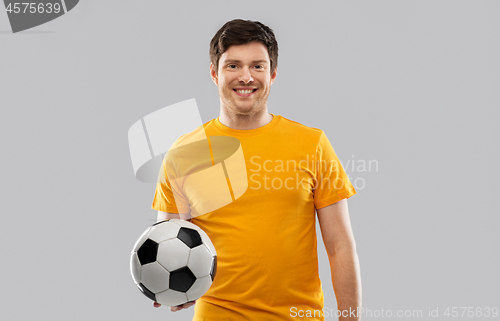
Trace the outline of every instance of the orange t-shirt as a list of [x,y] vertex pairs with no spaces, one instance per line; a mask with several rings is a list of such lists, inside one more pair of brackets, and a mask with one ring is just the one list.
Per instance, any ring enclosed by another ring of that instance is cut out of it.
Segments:
[[[201,197],[197,189],[189,188],[182,183],[170,184],[168,179],[157,184],[152,208],[159,211],[174,213],[184,213],[189,210],[198,211],[197,216],[193,216],[192,221],[206,232],[216,248],[218,261],[217,273],[211,288],[196,303],[194,321],[251,320],[300,320],[293,311],[323,311],[323,293],[318,271],[315,209],[327,206],[356,194],[328,139],[322,130],[305,126],[275,114],[272,121],[261,127],[249,130],[236,130],[223,125],[217,118],[205,123],[203,127],[207,138],[215,136],[229,136],[239,139],[246,169],[247,186],[241,196],[232,191],[232,201],[220,208],[204,213],[194,208]],[[325,320],[318,314],[306,320]],[[191,135],[185,134],[172,147]],[[230,174],[230,166],[226,164],[225,171]],[[167,166],[164,158],[162,170]]]

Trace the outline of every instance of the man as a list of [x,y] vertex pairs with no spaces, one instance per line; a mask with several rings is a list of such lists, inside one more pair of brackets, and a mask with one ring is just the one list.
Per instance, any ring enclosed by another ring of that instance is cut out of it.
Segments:
[[[346,199],[356,193],[324,132],[318,129],[308,127],[268,112],[267,99],[277,75],[278,46],[272,30],[259,22],[238,19],[227,22],[216,34],[210,44],[210,74],[219,91],[220,99],[220,116],[203,125],[206,137],[223,136],[236,137],[241,144],[247,169],[248,187],[244,193],[227,205],[202,215],[190,216],[200,196],[191,189],[167,182],[158,183],[152,206],[158,213],[158,221],[173,218],[189,219],[208,233],[218,253],[218,270],[213,284],[206,294],[196,301],[194,321],[245,320],[323,320],[323,293],[318,272],[315,223],[315,209],[330,262],[331,274],[341,320],[360,320],[353,312],[361,305],[361,287],[358,258],[350,223]],[[192,306],[193,302],[170,308],[175,311]],[[177,141],[191,136],[187,134]]]

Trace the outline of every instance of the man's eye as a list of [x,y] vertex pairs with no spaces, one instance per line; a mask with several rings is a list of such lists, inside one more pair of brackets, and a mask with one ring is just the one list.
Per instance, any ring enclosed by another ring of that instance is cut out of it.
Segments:
[[227,66],[229,67],[228,68],[232,69],[236,68],[236,65],[235,64],[231,64]]
[[258,69],[263,69],[263,66],[261,65],[256,65],[255,68]]

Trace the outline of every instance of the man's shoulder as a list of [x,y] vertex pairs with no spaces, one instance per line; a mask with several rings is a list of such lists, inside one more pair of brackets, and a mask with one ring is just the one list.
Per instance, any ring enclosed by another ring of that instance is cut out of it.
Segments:
[[177,139],[172,146],[173,147],[178,147],[182,145],[186,145],[192,143],[202,140],[206,139],[207,137],[206,129],[210,126],[213,121],[213,119],[199,126],[195,129],[191,131],[184,134],[178,138]]
[[282,127],[283,129],[294,133],[298,135],[305,135],[313,137],[317,137],[319,138],[323,132],[324,131],[320,129],[315,127],[308,126],[296,121],[287,118],[280,115],[282,119]]

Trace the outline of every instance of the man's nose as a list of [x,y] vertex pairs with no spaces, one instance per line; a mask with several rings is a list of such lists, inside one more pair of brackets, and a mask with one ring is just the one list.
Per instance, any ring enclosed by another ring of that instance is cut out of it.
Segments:
[[241,82],[248,83],[255,81],[254,80],[250,72],[250,70],[248,67],[244,67],[243,69],[242,67],[242,73],[239,78],[240,83]]

